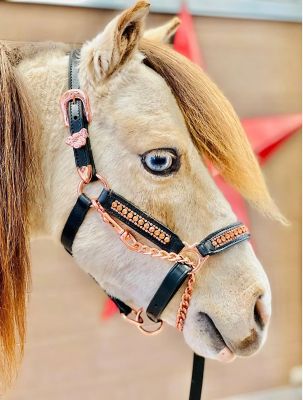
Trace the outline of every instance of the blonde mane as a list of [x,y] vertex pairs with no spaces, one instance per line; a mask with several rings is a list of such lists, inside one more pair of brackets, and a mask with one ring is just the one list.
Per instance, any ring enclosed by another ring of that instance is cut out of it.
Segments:
[[0,45],[0,171],[0,309],[0,370],[3,386],[9,384],[16,371],[24,349],[26,317],[26,299],[30,281],[29,238],[30,216],[30,208],[38,195],[37,191],[39,184],[39,155],[34,138],[39,137],[35,132],[36,122],[25,94],[25,89],[9,61],[7,56],[8,50]]
[[284,220],[269,194],[260,168],[240,122],[232,106],[217,87],[199,67],[169,47],[159,43],[149,41],[145,39],[141,41],[140,49],[146,57],[144,62],[162,77],[167,83],[171,89],[183,114],[186,123],[194,143],[203,156],[212,162],[226,180],[263,213],[276,219]]

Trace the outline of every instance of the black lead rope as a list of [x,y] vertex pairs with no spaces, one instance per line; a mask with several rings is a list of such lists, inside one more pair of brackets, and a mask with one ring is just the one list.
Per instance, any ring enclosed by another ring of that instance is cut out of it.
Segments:
[[196,400],[201,398],[202,389],[203,383],[204,372],[205,362],[205,358],[194,353],[193,360],[192,373],[190,391],[189,400]]
[[[111,190],[103,189],[98,199],[99,203],[110,215],[118,219],[165,251],[179,253],[184,248],[184,244],[180,238],[167,227],[118,194]],[[146,313],[150,320],[157,322],[161,321],[161,314],[192,271],[192,267],[184,263],[176,263],[167,274],[147,307]],[[249,239],[250,235],[246,227],[239,221],[209,235],[195,247],[203,257],[210,256],[223,251],[245,240]],[[75,237],[93,202],[85,194],[81,194],[78,198],[68,217],[62,232],[61,241],[65,249],[72,255],[72,249]],[[82,99],[74,98],[68,102],[67,112],[70,134],[73,135],[88,127],[88,121],[85,115]],[[194,353],[191,383],[189,400],[200,400],[202,389],[205,359]],[[78,169],[91,167],[92,180],[96,180],[96,172],[90,143],[88,137],[85,144],[79,148],[74,148],[75,163]],[[69,78],[69,89],[80,89],[78,73],[79,50],[70,53]],[[117,306],[120,312],[126,316],[133,312],[131,308],[119,299],[109,296]],[[135,217],[128,218],[130,214]]]

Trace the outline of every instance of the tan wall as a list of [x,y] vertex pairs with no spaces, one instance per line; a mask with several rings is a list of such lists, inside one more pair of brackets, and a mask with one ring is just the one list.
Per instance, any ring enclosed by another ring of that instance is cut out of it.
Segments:
[[[88,277],[75,267],[72,260],[63,251],[47,242],[36,242],[33,247],[34,269],[34,284],[29,325],[30,335],[23,369],[15,389],[7,398],[17,400],[55,399],[94,400],[99,398],[120,399],[146,399],[163,398],[176,400],[186,398],[189,376],[190,354],[177,333],[169,329],[161,336],[151,340],[138,336],[136,332],[116,319],[107,323],[100,323],[98,317],[102,297],[99,290]],[[256,249],[270,277],[273,293],[273,318],[268,341],[264,349],[255,358],[242,360],[226,366],[207,361],[205,399],[217,399],[232,394],[287,384],[289,368],[301,362],[300,301],[301,296],[300,247],[300,168],[301,164],[300,137],[296,135],[279,149],[264,168],[268,184],[278,204],[292,223],[289,229],[265,220],[252,210],[250,212]],[[195,23],[208,72],[230,99],[241,116],[252,116],[299,111],[301,107],[300,55],[301,41],[301,28],[299,24],[275,22],[206,18],[195,18]],[[28,41],[45,40],[81,42],[95,35],[113,15],[111,11],[12,4],[0,2],[0,39]],[[149,24],[153,25],[166,21],[169,16],[151,15]],[[159,385],[150,385],[153,380]]]

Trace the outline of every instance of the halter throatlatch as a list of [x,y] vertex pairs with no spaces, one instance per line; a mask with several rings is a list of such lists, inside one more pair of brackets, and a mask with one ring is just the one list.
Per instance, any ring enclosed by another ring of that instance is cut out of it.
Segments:
[[[65,125],[69,128],[70,136],[66,139],[66,143],[73,148],[76,166],[81,179],[78,189],[78,198],[68,217],[62,232],[61,241],[66,250],[72,255],[72,248],[75,237],[89,210],[94,208],[100,215],[102,220],[112,228],[126,247],[131,251],[168,261],[174,263],[151,300],[146,310],[147,320],[143,317],[143,309],[135,310],[118,299],[111,297],[118,307],[122,315],[142,332],[146,334],[157,334],[163,326],[161,315],[166,307],[185,281],[187,281],[176,316],[176,326],[179,331],[183,330],[195,284],[196,274],[208,258],[248,239],[250,235],[246,226],[239,221],[212,233],[199,243],[191,246],[186,244],[170,229],[112,190],[105,178],[96,173],[88,132],[88,125],[92,118],[88,97],[80,88],[77,69],[78,69],[79,51],[71,52],[69,70],[69,90],[63,94],[60,103]],[[204,359],[195,354],[194,358],[192,382],[190,394],[190,400],[196,400],[200,398],[202,386]],[[85,186],[93,180],[98,180],[102,187],[99,197],[91,200],[83,191]],[[155,246],[144,245],[135,235],[144,237]],[[129,229],[125,229],[123,225],[127,225]],[[149,321],[155,324],[150,326]]]

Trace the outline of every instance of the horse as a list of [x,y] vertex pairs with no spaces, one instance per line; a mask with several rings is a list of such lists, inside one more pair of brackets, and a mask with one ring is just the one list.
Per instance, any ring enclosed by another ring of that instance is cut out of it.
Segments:
[[[210,233],[238,221],[230,205],[215,184],[209,169],[210,162],[229,183],[263,214],[284,223],[284,219],[269,193],[257,161],[233,107],[202,69],[172,49],[168,43],[180,24],[176,18],[163,26],[145,31],[144,27],[150,4],[141,0],[112,20],[96,37],[82,45],[79,55],[78,70],[80,86],[89,98],[92,118],[89,127],[89,138],[96,168],[113,189],[137,205],[184,239],[184,243],[195,243]],[[26,306],[30,283],[30,267],[29,244],[32,237],[47,236],[58,242],[66,220],[76,199],[79,176],[74,166],[73,153],[66,143],[67,134],[60,111],[59,100],[67,88],[68,52],[72,47],[64,44],[15,45],[2,43],[0,50],[0,175],[0,321],[1,371],[4,383],[10,384],[21,362],[26,334]],[[195,289],[191,298],[182,332],[185,342],[196,354],[224,362],[232,361],[236,356],[247,357],[258,351],[265,342],[271,314],[271,293],[267,276],[250,243],[245,241],[223,253],[208,258],[196,275]],[[108,294],[128,304],[146,309],[153,295],[171,267],[170,261],[129,251],[108,226],[101,223],[98,213],[90,209],[74,240],[73,255],[78,266],[91,275]],[[175,325],[177,311],[184,288],[184,283],[165,308],[162,318],[168,324]],[[98,195],[101,181],[85,182],[85,193],[91,197]],[[143,237],[141,241],[146,244],[149,240]]]

